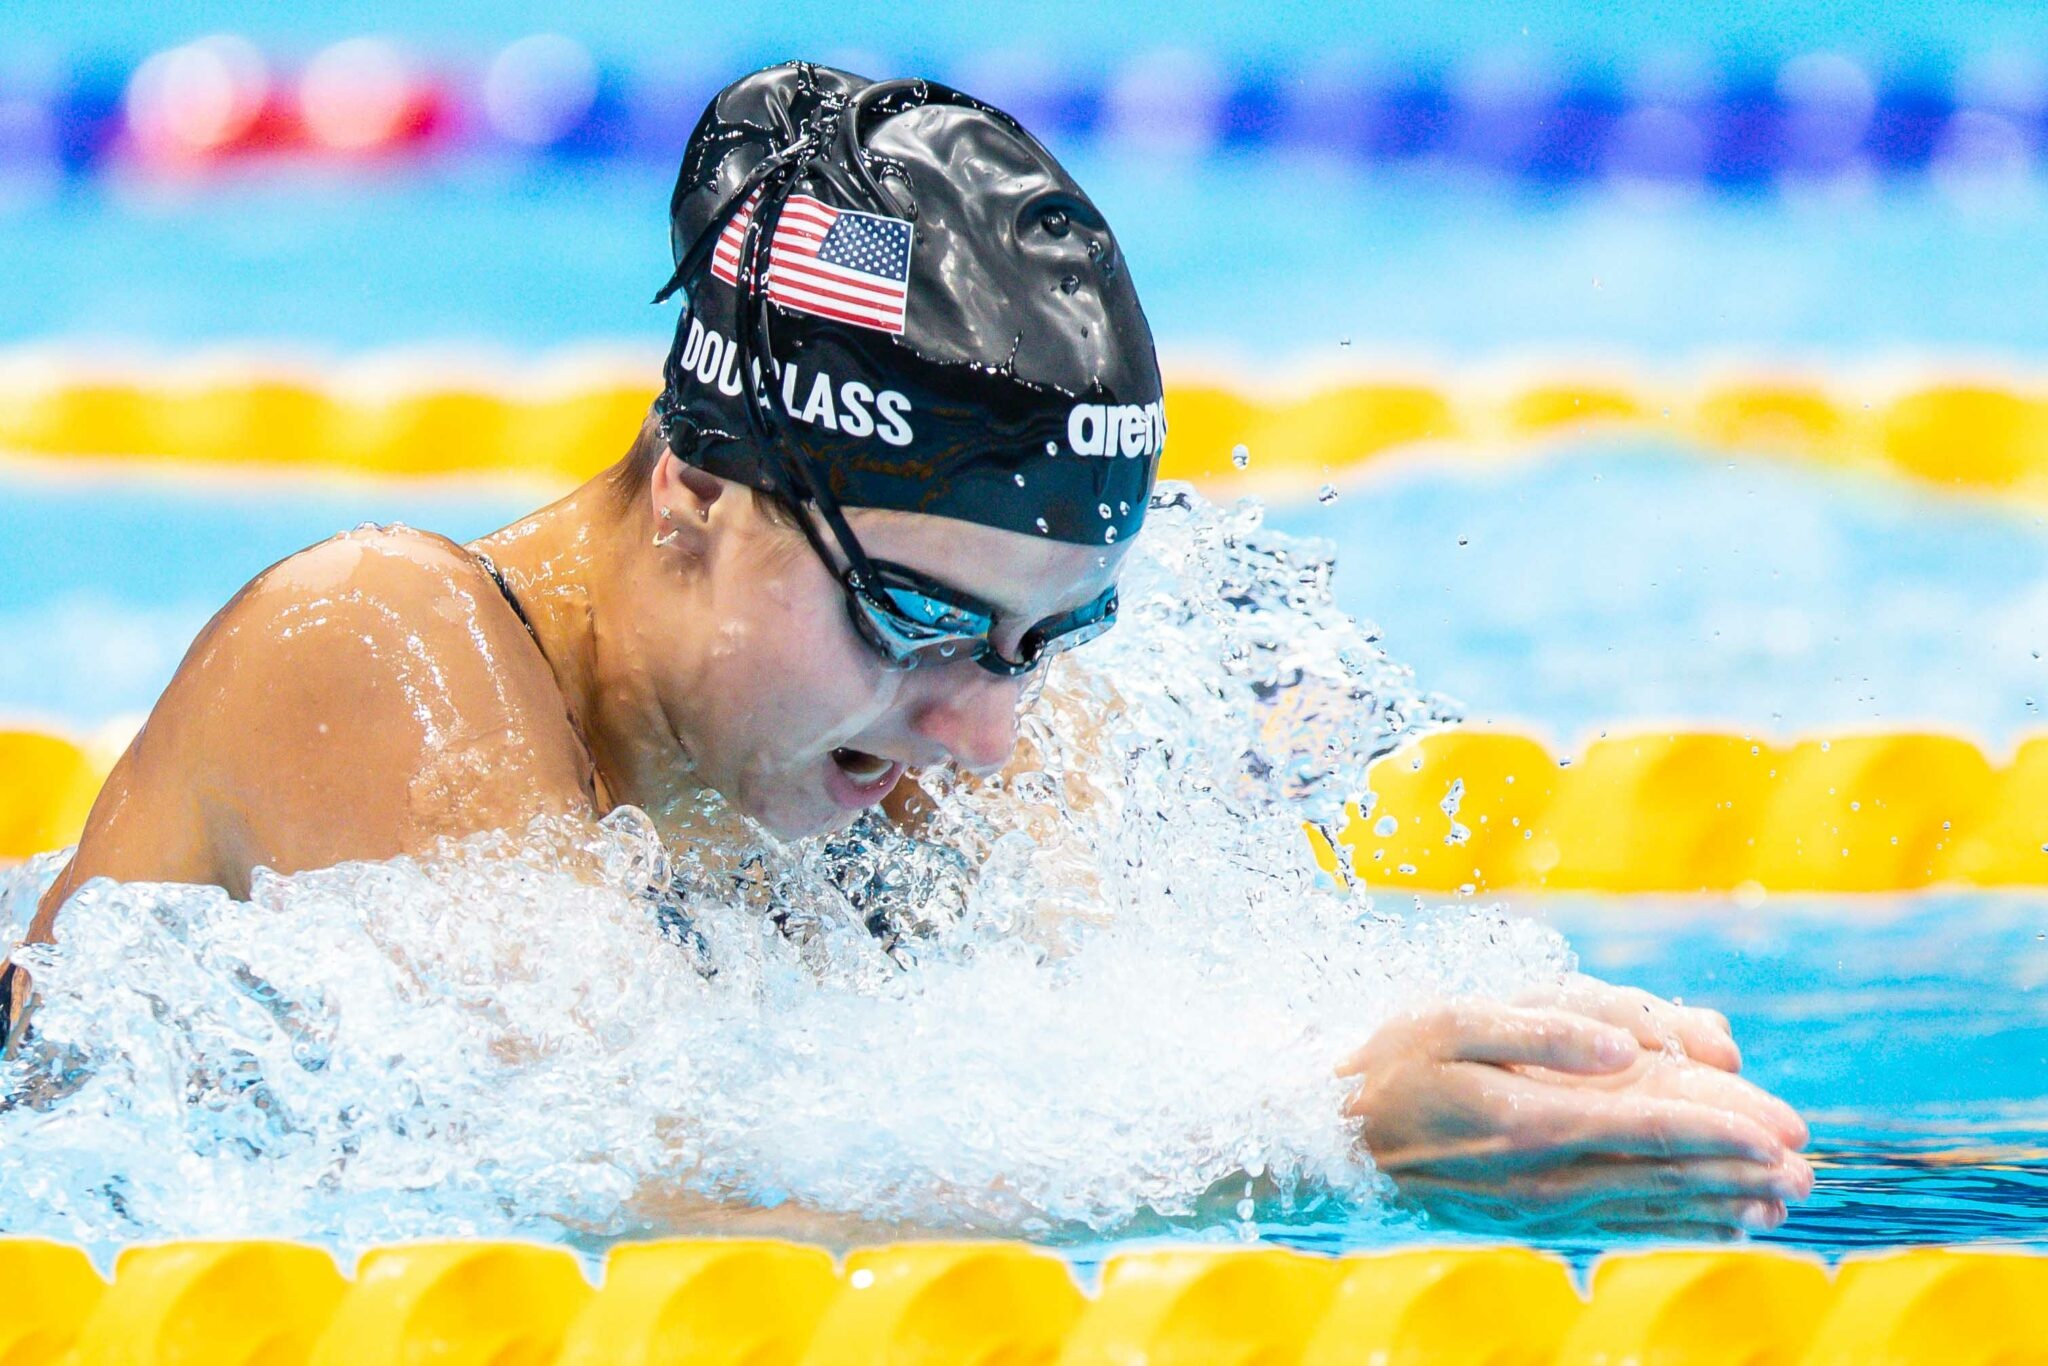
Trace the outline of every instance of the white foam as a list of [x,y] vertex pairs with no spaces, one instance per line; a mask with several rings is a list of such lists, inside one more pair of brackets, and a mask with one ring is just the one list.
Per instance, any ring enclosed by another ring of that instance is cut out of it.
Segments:
[[[660,845],[639,813],[464,842],[423,857],[258,879],[247,903],[215,889],[95,882],[64,909],[60,945],[28,951],[41,997],[34,1036],[4,1076],[14,1104],[0,1115],[0,1216],[7,1228],[105,1245],[149,1237],[268,1234],[316,1238],[342,1248],[424,1234],[515,1233],[602,1239],[647,1230],[634,1193],[670,1184],[715,1199],[803,1205],[910,1224],[1059,1237],[1113,1231],[1149,1214],[1200,1221],[1210,1187],[1255,1173],[1279,1205],[1372,1190],[1332,1066],[1393,1011],[1441,992],[1510,990],[1569,969],[1569,953],[1551,932],[1482,908],[1402,918],[1315,873],[1300,822],[1338,820],[1370,757],[1444,715],[1329,599],[1329,549],[1262,531],[1256,506],[1217,509],[1169,488],[1126,569],[1119,629],[1071,657],[1024,723],[1035,769],[999,789],[931,778],[939,811],[923,837],[864,826],[843,838],[728,853]],[[15,924],[54,862],[13,874]]]

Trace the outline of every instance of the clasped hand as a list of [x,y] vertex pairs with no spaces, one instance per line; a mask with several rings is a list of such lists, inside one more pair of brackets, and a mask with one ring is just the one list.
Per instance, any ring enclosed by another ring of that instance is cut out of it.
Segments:
[[1403,1200],[1449,1226],[1550,1236],[1596,1233],[1719,1241],[1774,1227],[1785,1219],[1787,1204],[1811,1192],[1812,1169],[1800,1155],[1809,1133],[1795,1110],[1737,1075],[1742,1061],[1724,1016],[1576,975],[1557,988],[1511,1003],[1464,999],[1390,1020],[1338,1069],[1356,1082],[1345,1111],[1361,1122],[1360,1140]]

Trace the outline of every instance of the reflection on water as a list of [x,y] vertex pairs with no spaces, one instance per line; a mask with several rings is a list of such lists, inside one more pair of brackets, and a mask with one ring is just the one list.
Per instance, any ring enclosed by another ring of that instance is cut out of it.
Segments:
[[2048,1068],[2048,899],[2036,894],[1951,893],[1924,897],[1775,897],[1750,910],[1718,898],[1534,898],[1525,906],[1570,936],[1587,969],[1723,1009],[1735,1024],[1750,1075],[1809,1114],[1818,1181],[1812,1198],[1765,1240],[1836,1254],[1898,1243],[1994,1242],[2048,1247],[2048,1109],[2040,1101]]

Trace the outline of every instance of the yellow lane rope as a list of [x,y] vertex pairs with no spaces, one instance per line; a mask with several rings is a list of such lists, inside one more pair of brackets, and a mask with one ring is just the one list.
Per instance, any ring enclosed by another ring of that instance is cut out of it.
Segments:
[[[1574,890],[1617,892],[1876,892],[1954,885],[1996,887],[2048,885],[2048,736],[2028,740],[2007,760],[1996,760],[1964,738],[1926,733],[1854,734],[1781,743],[1732,733],[1656,732],[1601,738],[1577,755],[1557,756],[1529,736],[1463,728],[1431,736],[1379,762],[1372,771],[1373,804],[1336,833],[1360,879],[1374,887],[1431,891]],[[17,858],[72,843],[120,746],[117,737],[81,744],[58,735],[0,730],[0,858]],[[1335,867],[1328,842],[1311,837],[1326,867]]]
[[[1755,454],[1901,475],[1955,489],[2048,503],[2048,382],[1992,378],[1851,382],[1786,376],[1731,376],[1686,384],[1563,376],[1514,380],[1471,375],[1443,381],[1364,376],[1304,390],[1183,378],[1169,386],[1166,475],[1271,491],[1313,485],[1386,453],[1437,443],[1490,456],[1581,434],[1639,432],[1718,451]],[[0,357],[0,451],[35,457],[95,457],[392,475],[519,472],[556,483],[579,479],[614,461],[629,442],[651,400],[651,365],[559,358],[458,377],[451,365],[394,354],[328,372],[284,372],[257,362],[110,367],[24,353]]]
[[0,1278],[11,1289],[0,1315],[0,1361],[139,1366],[192,1362],[306,1362],[313,1366],[517,1362],[541,1366],[670,1366],[743,1362],[816,1366],[889,1363],[1291,1362],[1306,1366],[1398,1362],[1591,1366],[1621,1362],[1763,1362],[1825,1366],[1974,1366],[2048,1359],[2048,1259],[2020,1253],[1931,1249],[1852,1256],[1832,1273],[1816,1258],[1759,1250],[1670,1250],[1606,1256],[1582,1299],[1563,1260],[1522,1248],[1420,1248],[1329,1258],[1270,1248],[1153,1249],[1112,1257],[1094,1294],[1084,1293],[1066,1264],[1045,1251],[1002,1242],[900,1244],[854,1250],[839,1264],[823,1249],[762,1239],[676,1240],[615,1248],[595,1288],[565,1248],[516,1243],[417,1243],[372,1249],[348,1279],[325,1251],[284,1242],[173,1243],[127,1249],[109,1285],[75,1247],[32,1239],[0,1239]]

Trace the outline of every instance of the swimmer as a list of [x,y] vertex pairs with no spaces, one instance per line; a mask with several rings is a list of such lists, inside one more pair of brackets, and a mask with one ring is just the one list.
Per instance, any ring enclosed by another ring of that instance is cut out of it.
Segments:
[[[437,839],[637,805],[673,840],[721,837],[678,821],[710,792],[781,838],[828,832],[907,791],[906,774],[941,765],[992,775],[1011,757],[1021,697],[1050,655],[1084,645],[1115,622],[1118,572],[1142,521],[1167,428],[1151,336],[1117,240],[1080,186],[1012,119],[948,88],[793,63],[744,78],[718,95],[690,138],[670,207],[675,272],[659,295],[682,303],[659,400],[622,460],[559,501],[469,545],[406,529],[356,530],[296,554],[255,578],[205,627],[101,792],[74,857],[40,905],[29,938],[61,936],[65,900],[91,878],[215,884],[246,897],[256,866],[285,872],[426,851]],[[1455,1001],[1378,1028],[1344,1064],[1361,1142],[1403,1198],[1453,1224],[1724,1238],[1775,1224],[1811,1184],[1797,1114],[1745,1080],[1725,1019],[1583,978],[1542,1001]],[[18,1029],[30,983],[12,968],[0,1017]]]

